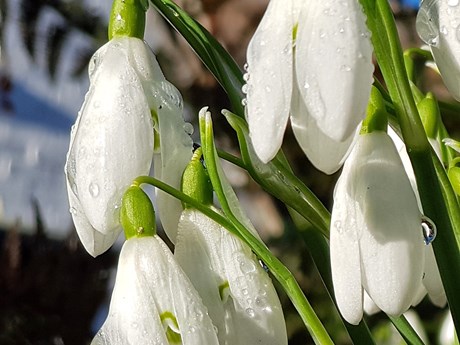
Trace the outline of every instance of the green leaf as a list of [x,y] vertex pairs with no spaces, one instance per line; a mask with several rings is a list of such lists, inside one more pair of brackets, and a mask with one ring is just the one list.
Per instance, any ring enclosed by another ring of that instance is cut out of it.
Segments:
[[244,83],[243,77],[240,69],[233,59],[228,53],[209,32],[172,1],[168,0],[150,0],[153,5],[187,41],[208,69],[214,76],[226,92],[230,100],[234,112],[243,117],[244,111],[243,106],[241,102],[243,98],[242,87]]
[[219,163],[219,158],[215,149],[212,125],[210,114],[204,110],[200,114],[200,133],[202,141],[203,154],[211,181],[224,213],[237,230],[240,238],[247,243],[254,252],[267,266],[286,292],[313,338],[316,344],[333,344],[333,343],[311,306],[297,282],[290,271],[276,258],[254,233],[254,228],[247,218],[240,209],[238,200],[225,177]]

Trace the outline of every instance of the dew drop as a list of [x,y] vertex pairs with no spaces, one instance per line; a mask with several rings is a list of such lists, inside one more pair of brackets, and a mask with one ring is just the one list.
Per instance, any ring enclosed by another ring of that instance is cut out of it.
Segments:
[[246,82],[249,81],[250,77],[250,74],[249,73],[245,73],[243,76],[243,78]]
[[265,89],[266,92],[269,93],[271,92],[271,88],[268,86],[266,86]]
[[458,5],[459,4],[459,0],[449,0],[447,1],[448,5],[453,7]]
[[269,271],[269,269],[267,265],[260,259],[258,261],[260,265],[264,270],[264,271],[268,273]]
[[196,332],[196,328],[194,326],[190,326],[188,330],[190,334],[191,333],[195,333]]
[[70,213],[74,215],[78,214],[77,213],[77,210],[73,207],[72,206],[69,210]]
[[183,128],[185,132],[189,135],[192,135],[194,132],[194,128],[192,124],[187,122],[185,124],[184,122]]
[[242,92],[245,94],[249,93],[248,92],[249,87],[248,84],[244,84],[242,87]]
[[307,89],[311,86],[310,85],[307,81],[305,82],[303,87],[305,88],[303,89]]
[[95,183],[91,182],[89,186],[89,192],[91,196],[95,198],[99,196],[99,191],[100,193],[99,186],[99,185]]
[[342,224],[340,220],[338,220],[334,222],[334,227],[340,235],[341,234],[343,233],[343,228]]
[[352,69],[350,66],[346,65],[342,65],[340,68],[341,71],[350,72]]
[[423,41],[427,44],[431,46],[437,46],[439,42],[439,24],[438,19],[439,15],[438,12],[437,3],[434,1],[425,0],[421,5],[421,6],[416,19],[416,27],[418,34]]
[[255,316],[255,312],[252,308],[248,308],[245,310],[246,312],[251,318]]
[[241,102],[242,106],[245,107],[247,106],[247,99],[245,98],[243,98]]
[[424,239],[425,244],[427,245],[431,244],[434,240],[436,236],[437,232],[436,226],[432,220],[425,216],[422,216],[421,224],[422,228],[422,232]]
[[252,272],[254,272],[256,269],[255,264],[250,261],[245,260],[240,262],[240,270],[245,274]]
[[248,63],[245,63],[243,66],[243,68],[247,73],[249,68]]
[[263,40],[261,41],[260,42],[260,46],[265,46],[266,44],[267,43]]

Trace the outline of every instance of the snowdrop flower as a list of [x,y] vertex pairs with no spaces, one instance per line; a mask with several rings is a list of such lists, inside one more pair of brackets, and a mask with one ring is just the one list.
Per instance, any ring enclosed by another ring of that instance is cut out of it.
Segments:
[[[418,292],[415,296],[412,304],[417,305],[427,293],[433,304],[440,307],[444,307],[447,301],[440,274],[434,254],[433,248],[429,238],[424,241],[429,242],[425,247],[425,259],[424,272],[421,289],[419,288]],[[421,213],[423,213],[423,208],[421,203],[414,172],[404,143],[395,131],[390,126],[388,129],[388,133],[394,144],[403,164],[406,174],[409,179],[417,200],[417,204]],[[438,142],[433,140],[429,140],[439,158],[441,156]],[[432,236],[431,241],[434,240],[435,232]],[[425,226],[429,226],[428,222]],[[426,236],[430,236],[429,234],[425,234]]]
[[358,124],[363,120],[373,79],[372,50],[364,14],[357,0],[335,1],[271,0],[264,16],[248,47],[247,59],[248,65],[247,84],[244,90],[247,94],[246,115],[253,145],[258,156],[265,163],[272,159],[281,147],[283,136],[290,113],[292,127],[298,142],[312,163],[319,169],[327,173],[333,173],[340,167],[354,138]]
[[150,344],[167,345],[171,344],[196,345],[217,345],[218,341],[209,315],[198,294],[175,260],[169,249],[158,236],[132,238],[126,241],[120,254],[117,276],[112,296],[108,318],[94,339],[91,345],[137,345]]
[[[220,345],[250,345],[254,344],[277,345],[287,344],[286,328],[282,310],[279,299],[269,276],[261,266],[249,247],[226,229],[194,208],[186,207],[180,218],[175,255],[177,260],[201,296],[216,327]],[[184,173],[183,182],[183,191],[197,200],[202,204],[212,205],[212,187],[206,173],[199,159],[201,152],[197,151]]]
[[[108,249],[116,239],[121,230],[119,222],[119,209],[122,196],[133,179],[140,175],[149,175],[154,148],[158,162],[156,176],[164,178],[165,182],[179,187],[181,174],[190,157],[192,142],[183,128],[181,96],[175,88],[166,81],[152,52],[142,40],[131,37],[116,37],[99,49],[92,58],[89,67],[90,87],[72,132],[65,170],[67,179],[70,209],[79,236],[85,248],[91,255],[96,256]],[[160,216],[165,208],[171,206],[170,217],[176,228],[181,209],[180,202],[176,201],[173,205],[161,205]],[[156,138],[154,147],[154,130],[160,138]],[[170,140],[176,140],[176,145],[172,146]],[[163,173],[164,169],[169,169],[168,175]]]
[[168,345],[176,344],[189,345],[218,345],[217,337],[211,320],[198,294],[176,261],[170,250],[156,234],[154,210],[149,198],[138,186],[132,186],[125,193],[122,201],[121,220],[127,239],[120,253],[117,275],[110,306],[109,314],[101,329],[93,340],[92,345],[145,345],[149,344]]
[[332,212],[330,240],[332,275],[335,294],[340,312],[349,323],[358,325],[363,315],[363,288],[380,309],[390,315],[400,315],[410,307],[414,293],[421,284],[424,264],[424,247],[420,227],[421,217],[415,196],[396,149],[388,135],[382,131],[375,131],[370,133],[359,135],[357,142],[344,165],[343,171],[337,183],[334,193],[334,203]]
[[455,1],[429,0],[423,0],[420,5],[420,9],[417,16],[416,25],[417,31],[420,37],[425,43],[429,45],[437,66],[445,84],[453,97],[460,101],[460,84],[458,81],[458,74],[460,71],[460,43],[457,37],[458,25],[460,25],[460,8]]

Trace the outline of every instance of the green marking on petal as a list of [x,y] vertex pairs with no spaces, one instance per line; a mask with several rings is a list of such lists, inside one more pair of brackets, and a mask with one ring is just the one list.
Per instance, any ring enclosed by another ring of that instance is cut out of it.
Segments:
[[160,148],[159,126],[158,114],[154,109],[152,109],[150,110],[153,123],[154,137],[154,152],[159,152]]
[[179,326],[176,318],[172,312],[167,311],[163,313],[160,316],[161,321],[165,329],[166,336],[169,343],[170,344],[182,344],[182,340],[181,338]]
[[296,40],[298,28],[298,23],[296,23],[293,28],[292,31],[292,35],[293,43],[294,45]]
[[219,285],[219,295],[223,303],[224,303],[227,301],[230,294],[229,283],[228,281],[225,281],[223,284]]

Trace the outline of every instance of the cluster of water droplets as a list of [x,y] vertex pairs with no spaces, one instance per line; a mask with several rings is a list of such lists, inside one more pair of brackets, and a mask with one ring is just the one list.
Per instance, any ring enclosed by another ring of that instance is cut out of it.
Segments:
[[[249,67],[247,63],[245,63],[243,67],[245,72],[243,76],[245,83],[242,87],[242,92],[246,95],[248,94],[249,88],[248,82],[250,79]],[[244,98],[243,98],[241,102],[244,107],[248,106],[247,105],[247,101],[246,97]]]
[[[430,46],[438,47],[441,35],[446,36],[453,35],[460,42],[460,19],[458,15],[451,16],[453,13],[460,11],[460,0],[441,0],[446,2],[444,4],[439,0],[423,0],[420,6],[416,21],[416,29],[421,39]],[[439,20],[441,15],[444,18],[449,18],[447,22]],[[447,13],[440,13],[444,11]]]

